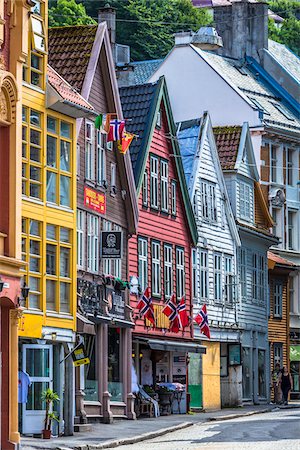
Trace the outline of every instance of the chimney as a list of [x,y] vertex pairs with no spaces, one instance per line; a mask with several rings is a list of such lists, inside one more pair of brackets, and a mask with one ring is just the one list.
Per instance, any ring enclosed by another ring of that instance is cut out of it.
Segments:
[[246,55],[252,57],[260,63],[263,63],[263,50],[268,48],[268,4],[263,0],[255,2],[252,0],[231,0],[231,4],[224,6],[218,6],[214,7],[214,22],[216,30],[223,40],[223,48],[218,50],[218,54],[232,58],[241,59]]
[[104,21],[106,21],[110,39],[113,55],[115,56],[116,33],[116,8],[112,7],[108,4],[106,4],[106,5],[98,10],[98,23],[100,23]]

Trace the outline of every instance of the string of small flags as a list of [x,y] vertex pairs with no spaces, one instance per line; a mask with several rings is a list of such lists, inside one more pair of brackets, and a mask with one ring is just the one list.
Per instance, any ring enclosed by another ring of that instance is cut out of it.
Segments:
[[100,114],[96,117],[95,122],[95,128],[104,131],[107,135],[107,142],[117,142],[118,149],[120,153],[125,154],[128,150],[133,139],[139,137],[132,133],[126,131],[125,127],[126,119],[118,119],[116,113],[109,113],[107,114]]

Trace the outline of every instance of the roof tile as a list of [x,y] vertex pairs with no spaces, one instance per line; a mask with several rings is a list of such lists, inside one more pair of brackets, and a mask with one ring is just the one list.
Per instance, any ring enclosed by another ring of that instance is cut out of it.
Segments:
[[213,130],[216,142],[220,162],[223,170],[233,170],[235,166],[236,161],[241,137],[242,127],[238,126],[234,126],[230,127],[215,127]]

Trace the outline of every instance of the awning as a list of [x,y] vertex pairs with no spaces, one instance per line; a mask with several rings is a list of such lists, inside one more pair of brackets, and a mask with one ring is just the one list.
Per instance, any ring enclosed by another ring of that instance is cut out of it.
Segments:
[[89,320],[88,318],[81,314],[77,312],[76,316],[77,318],[77,332],[80,333],[88,334],[92,335],[96,335],[94,323]]
[[180,342],[155,339],[145,339],[150,348],[154,350],[167,351],[184,352],[195,353],[206,354],[206,347],[200,344],[191,342]]

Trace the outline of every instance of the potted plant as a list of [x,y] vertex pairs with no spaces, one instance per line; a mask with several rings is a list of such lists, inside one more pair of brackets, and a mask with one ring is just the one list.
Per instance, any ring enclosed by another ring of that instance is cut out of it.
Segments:
[[43,438],[44,439],[50,439],[51,435],[51,429],[52,421],[54,420],[58,421],[58,418],[55,412],[50,411],[52,404],[56,401],[60,401],[58,394],[51,389],[49,388],[42,393],[42,400],[45,401],[46,405],[46,411],[45,415],[44,428],[42,432]]
[[167,415],[171,414],[172,410],[172,406],[173,396],[174,396],[173,391],[166,386],[160,385],[157,386],[157,391],[159,398],[159,403],[160,407],[161,415]]

